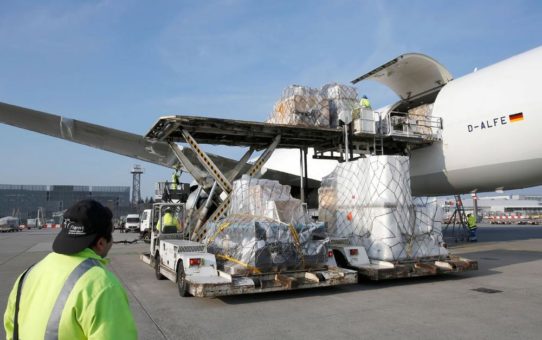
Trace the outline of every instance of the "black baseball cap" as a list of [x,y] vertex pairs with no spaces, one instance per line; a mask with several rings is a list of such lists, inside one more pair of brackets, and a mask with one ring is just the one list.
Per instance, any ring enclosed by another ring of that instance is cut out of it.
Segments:
[[68,255],[78,253],[91,245],[98,234],[106,235],[108,231],[111,231],[112,223],[112,211],[98,202],[93,200],[83,200],[76,203],[64,213],[64,221],[62,225],[62,229],[55,239],[52,247],[54,252]]

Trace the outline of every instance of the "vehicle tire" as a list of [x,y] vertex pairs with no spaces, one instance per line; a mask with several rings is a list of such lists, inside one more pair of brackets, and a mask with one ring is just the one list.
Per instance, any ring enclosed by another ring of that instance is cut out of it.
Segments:
[[185,297],[189,296],[190,295],[188,291],[188,285],[186,281],[186,277],[184,269],[183,263],[184,262],[180,261],[179,262],[177,270],[177,283],[179,294],[180,296]]
[[151,234],[148,230],[146,231],[145,231],[142,238],[145,243],[150,243],[151,238]]
[[154,262],[155,274],[157,280],[164,280],[165,278],[160,272],[160,255],[158,254],[156,254]]

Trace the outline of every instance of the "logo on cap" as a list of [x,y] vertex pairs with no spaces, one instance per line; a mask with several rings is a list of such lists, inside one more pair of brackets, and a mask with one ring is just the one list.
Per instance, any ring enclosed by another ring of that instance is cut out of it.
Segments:
[[87,234],[83,225],[78,224],[75,222],[68,219],[66,219],[65,222],[65,227],[68,231],[68,235],[73,236],[83,236],[87,235]]

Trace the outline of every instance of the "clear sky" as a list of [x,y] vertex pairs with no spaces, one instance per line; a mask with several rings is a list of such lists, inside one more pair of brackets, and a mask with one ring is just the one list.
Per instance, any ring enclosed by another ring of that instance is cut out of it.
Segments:
[[[0,6],[0,101],[144,135],[160,115],[184,114],[264,121],[284,88],[292,83],[318,87],[330,82],[347,82],[403,53],[420,52],[431,56],[443,64],[455,78],[542,44],[542,1],[322,1],[246,1],[240,0],[218,1],[1,1]],[[147,170],[142,177],[142,197],[150,196],[156,181],[169,179],[171,173],[169,169],[0,124],[0,183],[27,184],[131,185],[130,169],[138,162]],[[395,101],[395,95],[380,85],[367,83],[358,88],[359,94],[367,94],[376,108]],[[243,154],[241,150],[214,147],[211,151],[238,158]]]

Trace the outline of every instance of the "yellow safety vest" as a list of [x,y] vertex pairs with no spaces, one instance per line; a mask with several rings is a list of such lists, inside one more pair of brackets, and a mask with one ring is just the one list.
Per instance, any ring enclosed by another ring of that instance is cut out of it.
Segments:
[[[128,302],[126,292],[114,274],[103,267],[109,262],[88,248],[74,255],[66,255],[51,253],[29,270],[22,283],[18,320],[20,339],[133,339],[137,339],[137,329]],[[19,278],[10,293],[4,317],[4,325],[7,340],[13,339],[15,303]]]
[[157,224],[156,225],[156,229],[159,231],[161,231],[161,227],[169,226],[173,226],[176,227],[177,230],[179,230],[179,223],[177,219],[170,213],[165,213],[162,218],[163,219],[163,223],[159,220]]
[[179,177],[177,173],[178,172],[174,172],[172,175],[172,180],[171,189],[176,190],[179,182],[178,177]]
[[371,105],[368,99],[364,98],[363,97],[360,101],[360,104],[362,108],[371,108]]
[[476,217],[472,215],[467,218],[467,225],[469,229],[472,229],[477,228],[476,221]]

